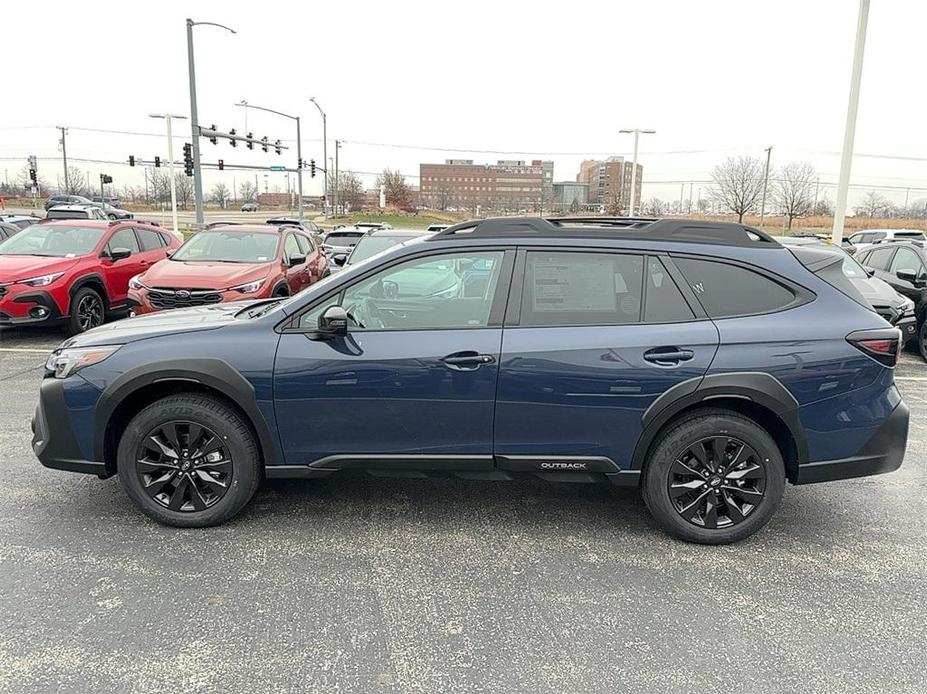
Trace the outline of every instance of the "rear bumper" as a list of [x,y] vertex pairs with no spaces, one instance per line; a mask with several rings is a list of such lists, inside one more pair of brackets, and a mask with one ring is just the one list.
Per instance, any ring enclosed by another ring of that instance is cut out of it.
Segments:
[[45,378],[40,388],[40,399],[32,423],[33,436],[32,441],[33,450],[42,465],[49,468],[97,475],[102,478],[109,476],[103,462],[89,461],[84,459],[73,433],[70,418],[64,396],[63,380],[59,379]]
[[886,473],[897,470],[902,464],[906,446],[909,423],[909,411],[903,400],[895,408],[890,415],[858,454],[850,458],[807,463],[799,465],[795,484],[805,484],[860,477]]

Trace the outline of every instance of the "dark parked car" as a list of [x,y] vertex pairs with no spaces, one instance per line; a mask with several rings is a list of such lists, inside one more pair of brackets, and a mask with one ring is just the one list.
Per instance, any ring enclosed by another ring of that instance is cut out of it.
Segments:
[[258,204],[254,202],[246,202],[241,205],[240,210],[242,212],[257,212],[259,208]]
[[44,209],[47,211],[53,207],[63,205],[92,205],[94,204],[90,199],[83,196],[75,195],[54,195],[48,197],[44,203]]
[[0,214],[0,221],[7,224],[12,225],[21,230],[40,221],[38,217],[14,214]]
[[0,241],[8,239],[22,230],[18,227],[7,223],[3,221],[0,221]]
[[[818,249],[835,254],[840,258],[844,275],[849,279],[877,313],[892,325],[901,331],[903,341],[908,342],[918,336],[918,329],[914,303],[911,299],[898,293],[893,287],[875,275],[874,270],[865,268],[845,250],[840,249],[832,244],[808,237],[772,237],[784,245]],[[822,258],[820,262],[825,263],[830,262],[828,258]]]
[[34,423],[33,450],[45,466],[118,478],[142,512],[165,524],[196,527],[222,523],[248,504],[263,477],[317,478],[360,467],[393,476],[457,475],[468,479],[505,480],[527,473],[551,480],[637,485],[657,522],[675,537],[702,543],[734,542],[764,527],[779,505],[786,481],[801,484],[890,472],[902,465],[909,414],[893,379],[901,335],[866,304],[832,252],[784,247],[759,230],[737,224],[683,220],[506,218],[468,222],[394,248],[316,284],[291,298],[185,309],[106,325],[63,343],[48,359]]
[[867,247],[858,253],[856,257],[862,265],[873,270],[876,277],[883,280],[899,293],[912,300],[917,323],[917,346],[922,357],[927,361],[927,254],[921,241],[883,241]]

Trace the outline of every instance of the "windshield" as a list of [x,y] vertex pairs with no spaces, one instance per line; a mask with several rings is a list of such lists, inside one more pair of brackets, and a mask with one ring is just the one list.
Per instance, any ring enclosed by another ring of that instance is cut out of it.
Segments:
[[189,240],[172,256],[172,260],[190,262],[229,262],[248,263],[267,262],[275,258],[279,236],[276,232],[271,233],[261,232],[250,233],[238,231],[205,231],[197,234]]
[[33,225],[0,244],[0,255],[34,255],[58,257],[72,257],[85,255],[93,251],[107,229],[98,227]]
[[353,251],[346,262],[346,265],[360,262],[377,254],[389,248],[401,244],[405,239],[403,237],[389,236],[367,236],[359,241],[355,246]]

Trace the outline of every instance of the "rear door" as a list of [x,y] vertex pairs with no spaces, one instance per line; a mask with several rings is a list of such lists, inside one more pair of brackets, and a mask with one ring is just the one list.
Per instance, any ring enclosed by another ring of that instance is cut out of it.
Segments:
[[564,250],[530,250],[520,251],[504,331],[495,424],[495,453],[500,467],[527,471],[556,470],[558,464],[581,465],[571,469],[614,472],[628,467],[641,430],[642,415],[660,394],[679,383],[701,377],[708,368],[718,347],[718,334],[672,265],[659,256],[620,251]]
[[140,263],[145,269],[158,262],[166,257],[168,250],[165,240],[160,233],[153,230],[140,227],[135,228],[141,251],[141,256]]

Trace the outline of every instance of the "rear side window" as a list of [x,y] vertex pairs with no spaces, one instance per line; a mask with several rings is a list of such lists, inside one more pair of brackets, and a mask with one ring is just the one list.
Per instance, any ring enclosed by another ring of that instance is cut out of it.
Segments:
[[136,232],[140,241],[142,250],[145,251],[155,250],[161,248],[165,245],[162,236],[156,232],[142,228],[136,228]]
[[721,262],[679,258],[674,260],[707,313],[711,318],[720,318],[767,313],[783,309],[795,301],[795,294],[787,287],[761,274],[743,267]]
[[649,257],[646,278],[646,286],[644,320],[649,323],[675,322],[695,319],[694,315],[684,298],[681,292],[659,258]]
[[895,249],[892,246],[887,248],[880,248],[872,251],[866,258],[866,265],[875,269],[882,270],[887,270],[893,253]]
[[520,326],[618,325],[640,322],[643,268],[643,257],[629,254],[568,252],[527,252]]

